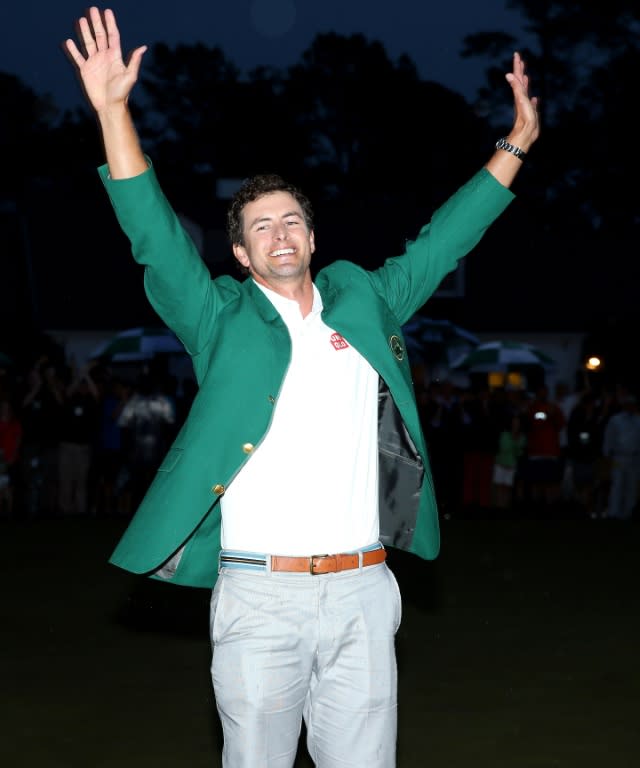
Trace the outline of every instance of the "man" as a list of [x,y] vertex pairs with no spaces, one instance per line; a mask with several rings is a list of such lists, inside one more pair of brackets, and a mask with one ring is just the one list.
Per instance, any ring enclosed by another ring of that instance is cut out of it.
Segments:
[[561,499],[562,459],[561,433],[565,426],[565,418],[562,410],[556,402],[550,400],[547,385],[540,385],[536,391],[535,396],[527,408],[527,423],[526,427],[527,439],[526,477],[530,499],[537,513]]
[[311,278],[310,265],[315,246],[311,207],[303,193],[273,175],[248,180],[231,203],[228,228],[235,258],[250,274],[244,282],[225,275],[212,280],[195,247],[160,190],[153,170],[141,149],[127,105],[146,47],[137,48],[124,64],[114,13],[92,7],[78,25],[83,54],[71,39],[66,42],[100,126],[107,162],[100,172],[121,226],[131,241],[134,258],[144,267],[148,299],[191,353],[199,389],[185,423],[110,561],[131,571],[187,585],[213,588],[211,619],[213,685],[224,734],[224,766],[293,766],[303,716],[309,751],[317,767],[389,767],[395,765],[396,719],[396,669],[394,641],[402,610],[397,585],[384,561],[387,544],[433,559],[439,548],[437,510],[401,328],[511,201],[510,186],[539,131],[536,100],[528,98],[528,79],[518,53],[507,77],[514,95],[515,121],[511,133],[483,168],[435,216],[403,254],[371,273],[350,262],[336,262]]
[[90,479],[94,457],[94,444],[98,425],[99,407],[99,392],[91,370],[94,366],[90,364],[77,371],[75,365],[71,368],[69,385],[65,389],[60,422],[60,441],[58,447],[58,502],[59,512],[63,515],[84,515],[88,513],[91,493]]
[[638,478],[640,474],[640,416],[637,405],[637,398],[629,392],[623,392],[620,398],[620,410],[611,416],[605,425],[602,453],[609,460],[611,482],[608,500],[607,517],[616,520],[631,520],[638,501]]
[[133,393],[124,405],[117,422],[125,444],[125,463],[130,475],[128,488],[134,507],[140,503],[168,448],[170,431],[175,423],[175,408],[170,398],[161,391],[157,378],[150,373],[143,373],[138,376]]

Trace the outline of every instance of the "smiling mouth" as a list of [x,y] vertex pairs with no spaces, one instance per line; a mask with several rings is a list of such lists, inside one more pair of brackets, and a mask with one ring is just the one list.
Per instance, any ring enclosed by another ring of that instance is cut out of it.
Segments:
[[292,255],[295,253],[295,249],[291,248],[282,248],[271,252],[270,256],[275,257],[287,255]]

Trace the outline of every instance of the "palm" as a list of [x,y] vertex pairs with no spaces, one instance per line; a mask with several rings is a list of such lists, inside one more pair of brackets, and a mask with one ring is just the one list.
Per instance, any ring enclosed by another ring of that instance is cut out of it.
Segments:
[[85,91],[94,108],[98,109],[109,103],[126,99],[135,81],[123,61],[119,50],[109,49],[105,51],[99,51],[85,60],[84,64],[79,67],[79,72]]

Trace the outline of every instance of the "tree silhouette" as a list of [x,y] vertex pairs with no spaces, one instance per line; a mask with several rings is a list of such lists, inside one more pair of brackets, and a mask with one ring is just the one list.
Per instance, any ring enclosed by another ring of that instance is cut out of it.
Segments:
[[[532,77],[532,91],[541,97],[543,132],[515,185],[517,200],[477,246],[482,256],[468,259],[466,302],[442,303],[443,313],[458,312],[458,321],[469,324],[467,312],[489,324],[521,317],[518,295],[545,296],[545,309],[535,323],[544,323],[571,293],[571,323],[579,330],[615,306],[635,307],[636,259],[639,220],[633,187],[639,164],[630,130],[635,124],[632,108],[639,47],[640,8],[629,0],[613,0],[606,5],[578,4],[565,0],[513,0],[506,5],[520,11],[526,20],[526,41],[490,29],[467,37],[462,53],[486,67],[486,81],[473,105],[439,84],[421,80],[410,57],[390,59],[382,43],[357,35],[319,34],[294,66],[282,71],[261,66],[244,75],[220,49],[203,45],[153,46],[130,102],[144,145],[174,206],[202,227],[221,235],[213,239],[216,253],[229,251],[223,236],[225,201],[216,199],[216,184],[222,179],[239,179],[261,172],[277,172],[301,186],[316,204],[317,267],[344,256],[370,267],[401,250],[440,203],[485,162],[496,139],[510,129],[512,117],[510,90],[504,79],[516,46],[525,55]],[[14,77],[0,74],[0,95],[15,107],[1,119],[0,144],[6,166],[0,182],[0,200],[24,190],[35,270],[46,289],[42,316],[62,323],[109,313],[110,299],[79,291],[59,277],[59,263],[51,254],[64,254],[65,270],[81,284],[90,284],[99,265],[104,296],[118,295],[118,311],[124,323],[148,321],[139,272],[130,264],[127,242],[119,231],[94,167],[104,161],[93,116],[83,109],[59,117],[49,99],[37,96]],[[10,252],[21,252],[14,214],[5,211],[0,219]]]
[[[533,45],[523,51],[534,77],[534,91],[541,96],[543,131],[527,168],[527,222],[510,215],[514,229],[530,233],[528,288],[531,295],[544,295],[548,304],[566,305],[565,314],[574,327],[588,331],[584,353],[596,352],[608,359],[607,378],[623,377],[640,385],[640,367],[629,351],[634,348],[639,313],[634,295],[640,276],[636,255],[640,232],[637,197],[633,192],[640,168],[630,129],[635,123],[635,97],[640,44],[640,5],[632,0],[613,0],[607,3],[575,3],[570,0],[511,0],[506,6],[520,10],[527,21],[526,29]],[[462,55],[480,57],[493,63],[487,70],[487,86],[480,91],[479,100],[486,105],[491,120],[496,114],[497,83],[518,41],[504,34],[484,32],[466,37]]]
[[[639,162],[636,153],[621,149],[621,139],[635,122],[632,110],[640,42],[640,5],[629,0],[614,0],[608,3],[575,3],[570,0],[512,0],[505,5],[520,11],[526,20],[525,29],[533,45],[523,51],[534,77],[533,91],[540,95],[543,125],[539,152],[534,160],[539,195],[549,201],[545,208],[545,230],[554,236],[575,238],[576,233],[583,233],[588,241],[595,235],[627,239],[638,235],[637,203],[622,186],[624,178],[636,178]],[[499,93],[496,86],[508,66],[509,58],[518,43],[512,36],[490,31],[466,36],[462,56],[481,57],[493,62],[487,70],[487,85],[479,92],[479,100],[489,106],[488,114],[493,123],[500,114],[496,101]]]
[[332,240],[340,250],[335,256],[345,256],[369,266],[399,249],[407,237],[412,237],[437,205],[481,164],[479,149],[483,135],[477,120],[461,97],[436,84],[420,81],[413,61],[403,55],[396,63],[390,60],[382,44],[359,35],[346,36],[331,33],[318,35],[284,81],[284,96],[295,117],[297,127],[307,144],[303,159],[315,198],[323,204]]

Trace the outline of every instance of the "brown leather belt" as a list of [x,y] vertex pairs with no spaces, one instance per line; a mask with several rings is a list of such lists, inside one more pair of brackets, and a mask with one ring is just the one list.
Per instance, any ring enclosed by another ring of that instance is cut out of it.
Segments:
[[[315,555],[308,557],[295,557],[272,555],[270,559],[272,572],[283,572],[308,573],[315,575],[330,573],[359,568],[360,564],[360,557],[358,553],[346,553],[342,554],[335,554]],[[383,563],[386,558],[386,552],[384,548],[362,552],[362,567]]]

